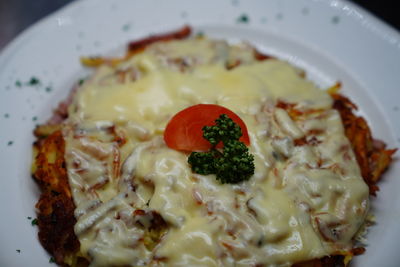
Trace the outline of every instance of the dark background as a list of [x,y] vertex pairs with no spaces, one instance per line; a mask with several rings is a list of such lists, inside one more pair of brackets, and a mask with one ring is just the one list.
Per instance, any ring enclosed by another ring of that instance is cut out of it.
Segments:
[[[74,0],[0,0],[0,50],[18,34],[27,27],[46,15],[54,11],[68,3]],[[397,29],[400,30],[400,10],[396,6],[397,1],[381,0],[351,0],[354,2],[368,10]]]

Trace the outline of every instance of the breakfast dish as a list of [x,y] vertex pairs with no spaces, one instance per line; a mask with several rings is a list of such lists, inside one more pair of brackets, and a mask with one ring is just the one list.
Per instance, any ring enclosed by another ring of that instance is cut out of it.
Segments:
[[[378,188],[376,184],[389,165],[394,150],[387,150],[383,142],[373,139],[367,121],[355,114],[356,106],[339,92],[340,83],[325,92],[306,79],[305,72],[284,61],[263,54],[249,44],[232,45],[224,41],[191,35],[191,27],[184,27],[178,31],[131,42],[124,58],[82,58],[82,64],[95,68],[94,74],[76,86],[47,123],[35,128],[34,161],[31,173],[43,191],[37,205],[40,242],[60,265],[77,266],[346,266],[353,256],[365,251],[358,241],[369,221],[369,195],[375,195]],[[223,128],[227,125],[238,131],[232,140],[222,134],[215,142],[211,127]],[[234,165],[234,156],[246,165]],[[228,152],[229,148],[241,150],[242,154]]]

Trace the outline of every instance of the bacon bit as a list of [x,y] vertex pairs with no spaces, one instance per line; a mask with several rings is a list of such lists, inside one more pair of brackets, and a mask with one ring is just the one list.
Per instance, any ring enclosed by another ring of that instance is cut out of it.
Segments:
[[121,84],[131,81],[136,81],[140,75],[139,70],[134,67],[129,67],[129,68],[122,70],[118,70],[114,73],[117,77],[117,81]]
[[118,148],[117,150],[115,146],[113,148],[113,163],[112,167],[113,171],[113,177],[116,178],[118,177],[120,171],[121,159],[120,151]]
[[343,159],[346,161],[350,161],[352,158],[349,152],[350,151],[346,151],[343,155]]
[[346,144],[345,144],[343,145],[339,148],[340,153],[341,152],[344,153],[349,151],[350,149],[350,145]]
[[338,173],[342,175],[345,175],[345,172],[343,168],[342,169],[338,163],[335,163],[331,165],[325,168],[328,169],[329,169],[333,171],[334,173]]
[[249,252],[247,247],[243,247],[245,246],[242,244],[235,244],[235,242],[229,243],[231,242],[223,241],[221,243],[229,252],[232,256],[233,258],[237,259],[244,258],[249,256]]
[[196,189],[193,189],[192,191],[192,195],[196,202],[196,204],[201,205],[203,204],[202,197],[201,193]]
[[254,48],[253,50],[253,54],[256,60],[261,61],[267,60],[269,59],[273,59],[274,57],[261,53],[261,52]]
[[[302,111],[301,111],[295,108],[297,104],[290,103],[280,100],[279,99],[276,105],[277,108],[281,108],[285,110],[287,112],[291,119],[295,121],[299,119],[303,116],[309,115],[317,113],[320,113],[326,110],[322,109],[310,109]],[[321,118],[322,118],[325,116],[323,113]]]
[[152,261],[157,262],[155,263],[164,262],[168,261],[168,257],[162,256],[160,256],[154,255],[152,259]]
[[225,65],[225,66],[227,70],[231,70],[235,68],[241,64],[241,61],[237,59],[238,60],[236,60],[233,62],[227,62]]
[[163,42],[174,40],[178,40],[187,38],[191,33],[191,28],[186,25],[180,29],[179,30],[167,33],[156,35],[151,36],[140,40],[130,42],[128,47],[128,51],[130,52],[134,52],[142,50],[151,44],[162,41]]
[[306,141],[306,137],[302,137],[302,138],[295,139],[294,141],[294,145],[297,146],[302,146],[308,144],[307,139]]
[[245,195],[246,193],[244,190],[240,189],[235,189],[234,192],[239,195]]
[[235,241],[236,238],[234,229],[228,229],[227,232],[227,234],[233,238]]
[[229,251],[233,251],[234,250],[234,246],[233,246],[230,244],[226,242],[221,242],[223,246],[229,250]]
[[188,59],[182,58],[176,58],[170,59],[171,58],[167,59],[168,63],[173,65],[177,65],[179,68],[180,72],[184,72],[187,71],[190,66],[190,62],[189,64]]
[[253,198],[251,198],[246,201],[246,206],[250,214],[251,214],[256,218],[257,218],[257,214],[256,211],[249,206],[250,202]]
[[281,108],[286,110],[295,109],[293,108],[297,105],[296,104],[290,103],[285,102],[281,100],[279,100],[276,105],[276,107]]
[[307,134],[308,135],[320,135],[324,133],[324,130],[320,129],[312,129],[308,131]]
[[274,168],[273,170],[273,174],[278,177],[279,176],[279,172],[277,168]]
[[127,139],[123,133],[123,132],[117,130],[117,129],[114,124],[111,126],[107,128],[107,133],[108,133],[114,136],[113,141],[117,143],[119,147],[122,147],[125,143],[126,145]]
[[213,203],[211,202],[207,202],[207,213],[209,216],[214,214],[214,210]]
[[298,110],[295,108],[296,104],[288,103],[281,100],[279,100],[276,105],[277,108],[281,108],[285,110],[286,110],[290,118],[295,121],[296,120],[305,113],[302,113],[304,112]]
[[355,256],[364,254],[366,250],[364,247],[356,247],[358,248],[353,248],[351,251],[351,253]]
[[[345,222],[342,221],[337,218],[327,218],[325,221],[317,216],[314,219],[315,222],[321,235],[326,241],[333,242],[339,241],[342,237],[343,232],[345,231],[348,226]],[[319,215],[323,215],[322,213]]]
[[140,209],[136,209],[133,213],[134,216],[144,216],[146,213],[144,210]]
[[333,107],[340,113],[345,129],[345,133],[351,144],[361,170],[362,176],[368,185],[370,190],[370,194],[376,196],[376,191],[380,190],[376,184],[381,178],[383,174],[391,163],[393,154],[398,150],[396,149],[386,149],[386,145],[382,142],[373,139],[370,129],[365,119],[354,114],[354,110],[357,110],[357,106],[348,99],[348,98],[336,93],[331,93],[332,98],[334,99],[334,103]]
[[305,70],[299,70],[301,71],[297,74],[302,78],[305,78],[306,77],[306,73]]
[[239,202],[237,196],[238,195],[235,195],[234,202],[234,207],[235,209],[239,209],[240,207]]
[[312,146],[315,146],[323,142],[319,140],[314,136],[310,137],[312,138],[308,138],[310,139],[306,141],[307,143],[308,144]]
[[109,179],[107,179],[103,181],[95,184],[88,189],[90,190],[97,190],[101,188],[109,182]]

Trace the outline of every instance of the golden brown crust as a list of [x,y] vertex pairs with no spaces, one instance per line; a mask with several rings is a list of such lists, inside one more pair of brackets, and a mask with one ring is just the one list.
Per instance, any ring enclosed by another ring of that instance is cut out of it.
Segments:
[[392,161],[392,156],[396,151],[398,149],[386,149],[386,144],[381,141],[372,138],[371,131],[365,119],[360,116],[358,116],[354,113],[357,109],[356,105],[350,101],[347,97],[337,93],[332,93],[331,95],[334,100],[334,104],[333,107],[338,110],[341,116],[345,130],[345,133],[351,144],[361,170],[362,176],[368,185],[370,190],[370,194],[375,196],[379,188],[376,183],[381,179],[382,175],[386,170]]
[[292,267],[343,267],[345,266],[344,262],[344,258],[346,258],[342,255],[335,255],[331,256],[327,256],[321,259],[316,259],[292,265]]
[[124,57],[120,58],[114,58],[92,57],[82,57],[80,62],[84,65],[88,67],[97,67],[103,64],[109,64],[113,66],[128,59],[137,54],[142,52],[146,47],[154,43],[159,42],[165,42],[175,40],[180,40],[189,37],[192,31],[190,26],[185,26],[175,31],[157,35],[153,35],[139,40],[133,41],[129,43],[128,48]]
[[49,135],[38,140],[34,145],[36,152],[36,156],[34,160],[34,168],[33,177],[38,183],[42,191],[41,197],[36,205],[38,219],[39,235],[39,239],[42,245],[54,258],[58,264],[63,265],[64,261],[67,256],[75,255],[79,248],[80,244],[74,233],[74,226],[76,222],[74,215],[75,206],[72,199],[65,165],[64,154],[64,140],[61,131],[57,130]]
[[74,233],[74,226],[76,222],[74,215],[74,211],[75,207],[71,199],[62,194],[46,191],[41,196],[36,206],[38,213],[39,240],[45,249],[52,255],[58,264],[63,264],[65,257],[75,254],[79,250],[80,245]]
[[166,33],[157,35],[153,35],[147,38],[146,38],[139,40],[130,42],[128,46],[128,52],[131,53],[135,53],[142,50],[151,44],[158,42],[164,42],[174,40],[178,40],[187,38],[191,33],[191,27],[190,27],[186,25],[176,31]]

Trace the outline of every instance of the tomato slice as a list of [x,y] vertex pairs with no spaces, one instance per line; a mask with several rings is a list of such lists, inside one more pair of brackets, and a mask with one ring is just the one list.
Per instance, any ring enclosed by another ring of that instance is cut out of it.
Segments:
[[168,147],[176,150],[191,151],[206,151],[210,149],[211,145],[203,136],[202,128],[205,126],[210,126],[215,125],[215,121],[221,114],[225,114],[241,127],[242,132],[242,136],[239,140],[248,146],[250,141],[246,125],[241,118],[232,111],[224,107],[213,104],[199,104],[187,108],[174,115],[167,125],[164,134],[164,139]]

